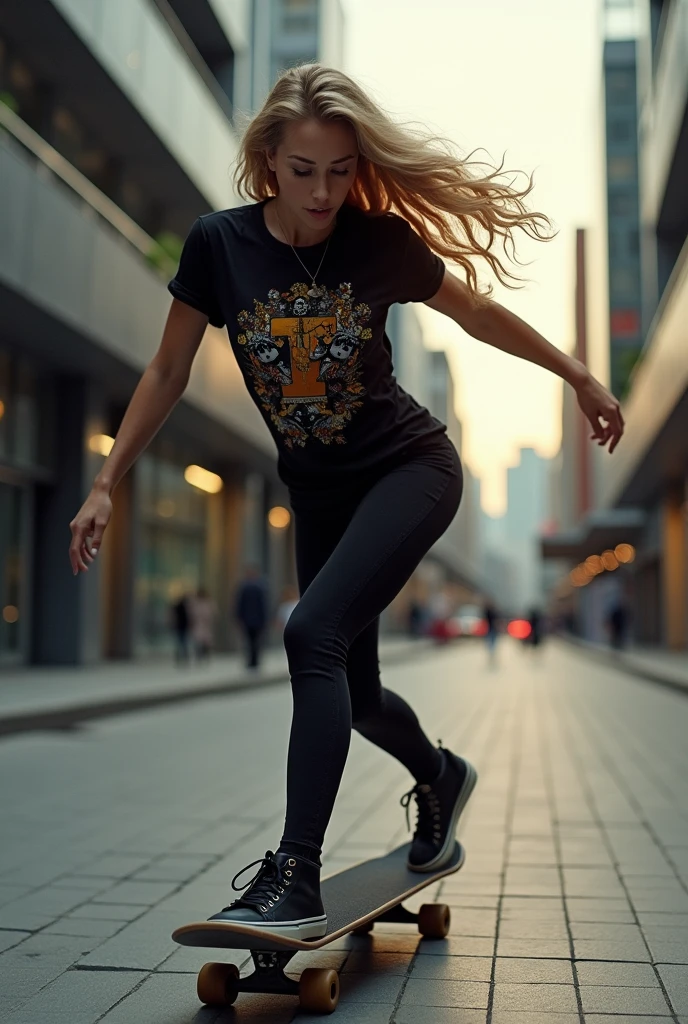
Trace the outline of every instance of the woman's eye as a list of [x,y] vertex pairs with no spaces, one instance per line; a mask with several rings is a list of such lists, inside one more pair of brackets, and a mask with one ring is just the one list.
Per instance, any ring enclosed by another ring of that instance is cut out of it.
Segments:
[[[301,177],[310,176],[312,172],[309,170],[299,170],[295,168],[291,168],[294,176]],[[339,176],[345,176],[349,174],[349,169],[342,170],[338,170],[332,169],[332,174]]]

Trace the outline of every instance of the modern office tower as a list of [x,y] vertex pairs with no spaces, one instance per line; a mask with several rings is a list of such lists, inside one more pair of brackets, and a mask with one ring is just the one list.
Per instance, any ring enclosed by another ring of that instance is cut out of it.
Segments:
[[607,39],[604,44],[603,65],[605,110],[608,254],[609,322],[609,375],[611,390],[618,397],[623,397],[628,389],[630,374],[642,348],[642,322],[638,161],[638,119],[636,57],[636,39]]
[[281,72],[290,66],[317,61],[340,69],[343,64],[344,32],[344,16],[340,0],[252,0],[252,50],[251,105],[253,110],[258,109]]

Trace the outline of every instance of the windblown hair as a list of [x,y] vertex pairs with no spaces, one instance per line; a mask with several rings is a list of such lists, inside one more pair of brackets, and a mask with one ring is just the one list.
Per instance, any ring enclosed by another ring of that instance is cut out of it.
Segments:
[[[435,253],[463,268],[470,291],[477,301],[491,291],[480,290],[473,258],[483,258],[503,285],[514,288],[520,280],[508,264],[517,262],[514,233],[517,228],[533,239],[551,239],[551,223],[545,214],[528,211],[524,201],[533,188],[532,175],[522,190],[499,180],[503,172],[503,162],[499,167],[457,156],[451,142],[409,125],[396,124],[350,77],[338,70],[311,63],[288,69],[277,81],[258,114],[248,124],[241,143],[234,181],[241,196],[260,202],[279,192],[276,176],[269,168],[265,156],[280,144],[286,124],[306,119],[347,122],[356,135],[359,151],[357,174],[346,201],[373,215],[394,212],[405,218]],[[503,255],[492,250],[501,245]]]

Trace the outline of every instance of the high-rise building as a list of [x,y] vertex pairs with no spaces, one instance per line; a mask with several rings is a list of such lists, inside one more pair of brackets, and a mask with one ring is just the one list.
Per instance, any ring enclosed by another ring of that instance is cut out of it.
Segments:
[[605,103],[608,259],[610,384],[612,392],[618,397],[625,396],[631,372],[642,348],[642,327],[638,171],[638,123],[635,38],[625,39],[607,39],[604,44],[603,65]]
[[[622,403],[626,432],[614,455],[595,449],[594,505],[568,535],[544,539],[543,548],[550,557],[568,557],[581,568],[574,576],[577,594],[562,595],[577,616],[579,630],[590,639],[604,640],[604,623],[612,603],[622,602],[629,609],[632,637],[638,642],[680,649],[688,648],[688,532],[685,525],[688,502],[688,198],[685,183],[688,179],[688,1],[679,0],[607,0],[604,76],[610,73],[608,42],[614,42],[617,56],[626,54],[614,67],[617,87],[625,94],[623,124],[630,124],[634,105],[626,93],[631,84],[631,53],[635,53],[640,200],[640,246],[642,282],[634,298],[634,309],[640,310],[642,350],[634,365]],[[595,328],[590,333],[594,373],[606,338]],[[630,545],[634,560],[617,566],[610,554],[619,544]],[[607,570],[597,573],[595,557],[606,554]],[[593,281],[604,276],[597,266]],[[614,269],[610,253],[610,288]],[[624,138],[631,151],[635,141]]]
[[317,61],[329,66],[341,68],[343,64],[344,18],[340,0],[252,0],[252,49],[251,104],[253,110],[258,109],[281,72],[290,66]]
[[[455,406],[455,386],[446,352],[426,349],[420,319],[411,304],[394,304],[389,311],[387,324],[395,375],[400,386],[442,422],[446,424],[448,436],[460,454],[462,453],[462,430]],[[472,476],[469,468],[464,464],[464,489],[459,511],[446,533],[432,549],[431,556],[440,561],[448,572],[469,590],[480,590],[482,586],[480,494],[480,482]]]
[[549,515],[549,473],[550,461],[537,454],[533,448],[520,448],[519,465],[507,468],[507,509],[504,519],[504,537],[507,549],[517,568],[517,580],[515,598],[519,605],[519,610],[524,614],[532,605],[540,605],[543,600],[540,548],[540,535]]

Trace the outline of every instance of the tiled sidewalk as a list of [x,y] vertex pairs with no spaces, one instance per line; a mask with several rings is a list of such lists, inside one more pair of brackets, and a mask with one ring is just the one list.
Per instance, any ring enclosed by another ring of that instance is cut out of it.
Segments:
[[[468,851],[465,869],[413,901],[417,904],[436,897],[452,906],[452,931],[447,941],[423,940],[403,925],[378,925],[370,938],[345,938],[321,953],[301,954],[289,967],[334,966],[341,970],[342,997],[333,1020],[358,1024],[549,1024],[688,1021],[688,698],[597,664],[571,650],[549,647],[537,661],[521,648],[503,645],[498,669],[487,670],[482,647],[453,647],[385,671],[385,682],[412,701],[430,735],[471,757],[481,776],[460,833]],[[168,937],[176,924],[210,914],[228,901],[231,875],[278,842],[284,809],[283,777],[290,695],[274,688],[106,721],[72,736],[22,736],[0,744],[0,812],[4,831],[0,876],[0,1020],[9,1024],[96,1024],[173,1024],[241,1022],[272,1024],[319,1018],[301,1014],[292,998],[242,995],[233,1009],[202,1009],[195,998],[195,971],[217,951],[179,948]],[[329,871],[390,848],[406,838],[399,797],[410,784],[402,768],[356,736],[325,848]]]

